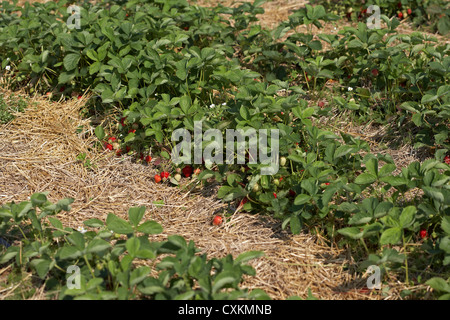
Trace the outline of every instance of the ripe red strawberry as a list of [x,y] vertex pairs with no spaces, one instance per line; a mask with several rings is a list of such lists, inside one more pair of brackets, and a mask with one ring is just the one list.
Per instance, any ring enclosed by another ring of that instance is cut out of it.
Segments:
[[421,229],[419,234],[421,238],[422,239],[426,238],[428,235],[427,230],[423,229]]
[[397,5],[400,10],[402,7],[401,1],[400,3],[399,1]]
[[295,197],[296,196],[296,192],[292,190],[289,190],[289,194],[291,197]]
[[168,173],[170,172],[162,171],[164,172],[161,172],[160,176],[162,177],[160,178],[167,179],[168,178],[170,174]]
[[319,101],[318,104],[319,107],[322,108],[324,107],[325,103],[323,101]]
[[185,166],[182,170],[183,173],[186,178],[191,176],[193,171],[192,167],[190,165],[186,165],[188,166]]
[[378,76],[379,72],[378,69],[373,69],[371,72],[374,77]]
[[129,133],[135,133],[136,131],[136,129],[133,129],[129,130]]
[[277,194],[274,192],[273,194],[274,198],[277,198]]
[[196,175],[199,175],[201,171],[199,168],[197,168],[194,170],[194,174]]
[[156,183],[159,183],[161,180],[161,176],[157,174],[154,176],[154,178]]
[[413,9],[409,8],[407,10],[408,15],[411,15],[412,14],[412,10]]
[[110,137],[108,140],[108,141],[115,142],[116,140],[116,138],[114,137]]
[[106,149],[111,150],[113,150],[113,145],[111,144],[106,144]]
[[80,94],[78,97],[78,99],[79,101],[82,97]]
[[448,156],[445,156],[444,161],[445,163],[450,165],[450,156],[446,155]]
[[126,146],[126,151],[127,153],[130,152],[131,148],[128,146]]
[[325,185],[327,185],[327,186],[331,184],[328,182],[326,182]]
[[219,226],[218,225],[222,224],[223,220],[224,219],[220,216],[218,215],[214,217],[213,221],[213,225]]
[[119,148],[116,152],[117,157],[118,156],[121,156],[122,154],[122,152]]
[[152,158],[152,157],[148,155],[148,156],[145,157],[145,161],[148,163],[151,162]]
[[399,11],[398,16],[399,19],[403,19],[403,14],[404,13],[400,12]]

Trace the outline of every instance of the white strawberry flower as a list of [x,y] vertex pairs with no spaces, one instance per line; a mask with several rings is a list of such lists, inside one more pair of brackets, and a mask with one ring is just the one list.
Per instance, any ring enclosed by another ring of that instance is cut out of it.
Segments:
[[83,234],[87,232],[87,230],[83,227],[81,226],[77,228],[77,231]]
[[348,91],[353,91],[353,88],[352,87],[348,87]]
[[215,107],[215,104],[212,104],[208,107],[213,108]]
[[8,64],[5,68],[5,69],[9,71],[11,68]]

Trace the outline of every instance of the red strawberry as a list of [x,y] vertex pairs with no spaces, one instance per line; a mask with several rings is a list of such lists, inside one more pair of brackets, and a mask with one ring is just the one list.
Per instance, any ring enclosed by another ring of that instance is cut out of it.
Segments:
[[426,238],[428,235],[427,230],[424,229],[420,230],[420,234],[419,232],[421,239],[422,239]]
[[325,185],[327,185],[327,186],[331,184],[328,182],[326,182]]
[[322,108],[324,107],[325,103],[323,101],[319,101],[318,104],[319,107]]
[[239,204],[239,207],[245,206],[243,205],[246,204],[248,201],[247,197],[244,198],[244,200],[243,198]]
[[222,217],[217,215],[218,216],[215,216],[213,220],[213,224],[217,226],[219,225],[223,222],[223,218]]
[[113,150],[113,145],[111,144],[106,144],[106,149],[111,150]]
[[80,94],[78,97],[78,99],[79,101],[82,97]]
[[131,129],[130,131],[129,129],[129,133],[134,133],[137,131],[135,129]]
[[445,156],[444,161],[445,163],[450,165],[450,156],[446,155],[448,156]]
[[182,170],[182,171],[185,176],[185,177],[189,177],[191,176],[193,171],[192,167],[188,165],[189,166],[185,166]]
[[402,7],[402,5],[400,1],[397,5],[400,10]]
[[114,137],[110,137],[108,140],[112,142],[116,141],[116,138]]
[[65,87],[64,86],[60,88],[60,92],[61,92],[65,91]]
[[408,15],[411,15],[412,13],[412,9],[408,8],[407,11]]
[[277,198],[277,194],[274,192],[273,194],[274,198]]
[[157,174],[154,176],[154,178],[156,183],[159,183],[161,180],[161,176]]
[[122,152],[119,148],[116,152],[117,157],[118,156],[121,156],[122,154]]
[[379,72],[378,69],[373,69],[371,72],[374,77],[378,76]]
[[130,152],[131,148],[128,146],[126,146],[126,151],[127,153]]
[[401,12],[398,13],[398,18],[401,19],[403,18],[403,13]]
[[289,194],[291,197],[295,197],[296,196],[296,192],[292,190],[289,190]]
[[199,175],[201,171],[200,168],[196,168],[194,171],[195,176],[196,175]]
[[170,172],[162,171],[164,172],[161,172],[160,176],[162,177],[160,178],[167,179],[168,178],[170,174],[168,173]]
[[148,156],[145,157],[145,161],[148,163],[151,162],[152,158],[152,157],[148,155]]

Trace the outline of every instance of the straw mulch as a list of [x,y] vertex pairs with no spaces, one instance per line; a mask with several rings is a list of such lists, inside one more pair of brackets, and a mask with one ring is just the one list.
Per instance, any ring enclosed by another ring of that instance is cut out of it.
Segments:
[[[344,270],[344,266],[349,265],[351,271],[355,262],[348,259],[349,255],[307,234],[293,235],[281,230],[279,221],[263,215],[253,215],[237,212],[220,227],[213,226],[211,222],[213,215],[218,212],[223,213],[228,206],[213,196],[203,196],[201,191],[186,191],[163,184],[154,184],[153,177],[155,173],[153,167],[135,163],[128,157],[119,158],[110,153],[91,148],[95,139],[88,122],[79,116],[79,111],[86,99],[55,104],[42,97],[35,97],[26,112],[19,114],[13,122],[0,127],[0,205],[12,201],[23,201],[36,192],[49,191],[49,200],[54,201],[68,197],[75,198],[71,212],[58,214],[64,225],[75,228],[82,225],[83,221],[94,217],[104,220],[109,212],[126,218],[128,207],[144,205],[148,208],[144,219],[154,219],[163,225],[164,233],[154,238],[159,240],[173,234],[179,234],[192,241],[210,257],[221,257],[231,253],[234,257],[251,249],[265,251],[265,256],[251,262],[257,273],[256,277],[247,277],[243,284],[246,288],[262,288],[274,299],[284,299],[295,294],[306,298],[308,287],[319,299],[380,299],[378,295],[370,295],[358,292],[365,286],[365,281]],[[90,170],[75,158],[84,152],[96,167]],[[159,207],[152,202],[163,199],[164,205]],[[86,129],[81,133],[75,132],[80,126]],[[388,298],[394,298],[398,294],[392,293]]]

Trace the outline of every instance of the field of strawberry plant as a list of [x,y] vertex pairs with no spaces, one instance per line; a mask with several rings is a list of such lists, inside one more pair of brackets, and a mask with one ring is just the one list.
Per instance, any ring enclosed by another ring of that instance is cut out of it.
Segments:
[[[450,40],[450,7],[447,1],[386,0],[360,1],[314,1],[293,11],[273,29],[260,24],[264,0],[225,6],[220,4],[206,7],[180,0],[132,0],[74,3],[63,1],[20,5],[3,0],[0,12],[0,54],[2,83],[9,88],[45,96],[51,101],[86,99],[81,115],[92,120],[97,139],[91,148],[113,153],[115,157],[132,157],[138,164],[158,170],[153,182],[186,190],[219,187],[215,196],[241,212],[264,214],[279,220],[283,228],[293,234],[311,233],[326,240],[329,245],[347,248],[363,273],[370,266],[379,267],[382,282],[392,278],[404,284],[404,298],[450,299]],[[254,269],[242,263],[260,256],[262,252],[247,252],[235,258],[210,259],[196,254],[195,244],[173,234],[166,242],[149,242],[147,235],[162,232],[162,227],[154,221],[141,222],[146,208],[129,208],[129,222],[112,214],[104,221],[92,218],[84,224],[99,231],[72,230],[51,215],[70,209],[70,198],[52,205],[44,193],[37,193],[27,202],[5,204],[0,210],[0,234],[4,242],[21,237],[20,244],[0,247],[0,265],[30,268],[46,281],[48,290],[58,298],[129,299],[140,297],[154,299],[206,299],[269,298],[261,289],[248,292],[238,286],[244,275],[254,275]],[[237,131],[270,133],[258,139],[259,151],[222,138]],[[82,289],[68,289],[62,285],[66,267],[75,264],[81,268]],[[383,135],[371,140],[345,130],[348,123],[354,126],[384,128]],[[405,146],[417,155],[416,160],[400,164],[390,150]],[[193,139],[184,137],[183,162],[172,161],[180,132],[191,132]],[[150,266],[132,267],[138,259],[153,259],[167,253],[157,266],[158,276],[153,276]],[[380,28],[366,23],[372,17],[374,5],[378,7]],[[213,224],[220,228],[233,213],[214,217]],[[406,24],[420,31],[404,33],[398,29]],[[269,163],[275,170],[265,175]],[[432,294],[423,289],[432,287]]]

